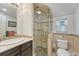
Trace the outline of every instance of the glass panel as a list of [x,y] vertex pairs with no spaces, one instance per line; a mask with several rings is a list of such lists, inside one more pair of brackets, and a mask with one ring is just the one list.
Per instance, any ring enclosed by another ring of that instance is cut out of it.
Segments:
[[[49,14],[48,7],[42,4],[34,4],[33,8],[34,6],[34,13],[33,17],[34,15],[33,22],[33,35],[34,47],[33,45],[34,53],[32,54],[39,56],[43,56],[48,55],[47,50],[47,41],[48,37],[49,25]],[[39,12],[38,13],[38,11],[39,11]]]

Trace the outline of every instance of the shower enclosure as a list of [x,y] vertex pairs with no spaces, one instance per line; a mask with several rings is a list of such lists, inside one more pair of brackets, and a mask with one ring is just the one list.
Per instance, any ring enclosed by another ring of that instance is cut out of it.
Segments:
[[50,31],[50,27],[51,21],[50,19],[50,15],[49,11],[50,13],[48,6],[41,4],[33,4],[33,9],[34,7],[33,11],[34,9],[33,18],[33,55],[40,56],[47,56],[48,54],[48,35]]

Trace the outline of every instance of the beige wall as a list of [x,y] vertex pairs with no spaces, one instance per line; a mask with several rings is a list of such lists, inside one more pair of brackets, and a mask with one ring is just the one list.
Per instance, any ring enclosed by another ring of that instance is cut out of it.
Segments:
[[[71,52],[71,53],[79,56],[79,36],[76,35],[73,35],[73,34],[58,34],[58,33],[50,34],[50,38],[52,42],[51,42],[51,45],[49,46],[50,47],[49,49],[50,49],[49,52],[53,52],[51,54],[56,53],[56,50],[57,50],[57,46],[56,46],[56,39],[68,40],[68,50],[69,50],[69,52]],[[50,46],[51,46],[51,47]],[[52,49],[51,49],[52,48]]]

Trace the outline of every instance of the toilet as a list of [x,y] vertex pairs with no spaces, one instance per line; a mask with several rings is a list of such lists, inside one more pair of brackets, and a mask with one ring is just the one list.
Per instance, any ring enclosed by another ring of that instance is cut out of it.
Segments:
[[67,51],[68,47],[68,41],[66,40],[57,39],[57,56],[70,56],[70,53]]

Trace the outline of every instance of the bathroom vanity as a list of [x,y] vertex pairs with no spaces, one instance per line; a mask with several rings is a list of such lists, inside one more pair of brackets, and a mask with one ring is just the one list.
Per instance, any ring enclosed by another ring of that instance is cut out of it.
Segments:
[[[32,40],[28,38],[24,39],[22,39],[23,41],[13,44],[8,45],[0,46],[0,56],[32,56]],[[14,40],[15,40],[15,39],[14,38]],[[18,39],[17,38],[17,40],[18,40]]]
[[[0,9],[4,8],[7,10],[7,14],[4,10],[2,11],[1,9],[0,13],[0,30],[1,28],[0,33],[0,56],[20,56],[18,55],[23,56],[31,56],[32,54],[32,36],[31,38],[32,34],[32,27],[31,22],[32,24],[32,18],[31,13],[32,15],[32,9],[30,7],[32,7],[32,3],[31,5],[30,3],[28,7],[28,4],[21,4],[17,7],[15,3],[14,4],[10,3],[9,5],[9,3],[7,4],[4,3],[0,4],[0,6],[1,8]],[[23,11],[25,11],[25,13],[23,16]],[[26,6],[24,7],[21,6]],[[29,25],[29,29],[28,27]],[[27,7],[29,8],[26,8]],[[31,37],[28,37],[29,36]]]

